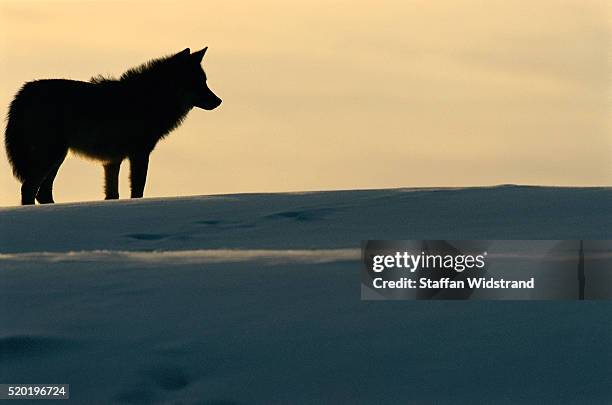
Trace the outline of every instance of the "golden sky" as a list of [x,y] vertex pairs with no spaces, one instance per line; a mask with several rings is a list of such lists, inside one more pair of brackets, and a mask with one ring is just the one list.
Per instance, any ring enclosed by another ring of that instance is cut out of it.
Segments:
[[[283,1],[129,1],[0,1],[0,117],[4,120],[9,102],[23,82],[41,78],[67,78],[86,80],[97,74],[118,75],[131,66],[184,48],[210,47],[203,64],[211,87],[225,102],[217,111],[193,110],[184,124],[157,147],[152,156],[145,197],[226,193],[396,187],[488,185],[506,183],[554,185],[610,185],[612,181],[612,137],[610,122],[611,24],[607,1],[577,0],[519,0]],[[102,199],[102,165],[69,155],[54,184],[57,202]],[[0,156],[0,206],[19,203],[19,187],[2,152]],[[128,196],[127,165],[122,166],[121,197]]]

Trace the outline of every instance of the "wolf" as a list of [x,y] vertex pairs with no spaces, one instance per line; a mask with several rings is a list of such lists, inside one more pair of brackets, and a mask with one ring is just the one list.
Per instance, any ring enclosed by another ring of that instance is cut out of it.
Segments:
[[42,204],[54,202],[52,189],[55,177],[69,150],[78,155],[102,162],[105,180],[104,185],[105,199],[119,199],[118,179],[121,162],[129,158],[131,198],[143,197],[150,155],[158,142],[181,124],[190,110],[195,107],[212,111],[223,101],[208,88],[206,74],[200,65],[208,47],[192,53],[189,48],[175,54],[152,60],[128,70],[117,79],[94,76],[89,82],[61,79],[36,80],[24,84],[10,104],[5,134],[5,147],[14,175],[21,183],[21,201],[23,205],[34,204],[35,200]]

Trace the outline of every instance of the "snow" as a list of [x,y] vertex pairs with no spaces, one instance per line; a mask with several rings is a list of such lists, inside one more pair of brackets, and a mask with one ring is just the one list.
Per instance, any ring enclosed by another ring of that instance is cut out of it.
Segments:
[[0,381],[4,383],[69,383],[72,403],[296,404],[329,403],[349,404],[395,403],[607,403],[612,397],[611,302],[360,301],[359,247],[362,239],[612,239],[612,188],[567,188],[503,186],[459,189],[405,189],[276,194],[253,194],[97,202],[0,209],[0,329]]

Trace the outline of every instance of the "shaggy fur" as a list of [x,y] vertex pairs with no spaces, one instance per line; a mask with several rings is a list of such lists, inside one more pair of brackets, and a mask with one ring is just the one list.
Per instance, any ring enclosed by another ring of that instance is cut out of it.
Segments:
[[127,158],[130,162],[131,198],[142,197],[146,179],[149,156],[158,142],[179,125],[193,107],[211,110],[219,106],[222,101],[207,87],[205,74],[200,64],[207,48],[193,53],[186,49],[174,55],[153,60],[125,72],[119,79],[95,77],[88,82],[61,79],[32,81],[25,84],[11,102],[5,136],[5,146],[15,177],[21,181],[22,204],[53,203],[52,189],[54,178],[68,151],[103,163],[105,174],[105,199],[118,199],[118,179],[120,163]]

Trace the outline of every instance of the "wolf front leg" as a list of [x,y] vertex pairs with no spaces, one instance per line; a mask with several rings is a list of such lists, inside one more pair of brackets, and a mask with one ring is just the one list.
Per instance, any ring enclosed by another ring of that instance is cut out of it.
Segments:
[[115,162],[109,162],[104,164],[105,184],[105,200],[117,199],[119,198],[118,185],[118,178],[120,169],[121,161]]
[[144,154],[144,153],[129,157],[130,163],[130,172],[131,194],[131,198],[141,198],[143,195],[146,179],[148,167],[149,157],[148,153]]

